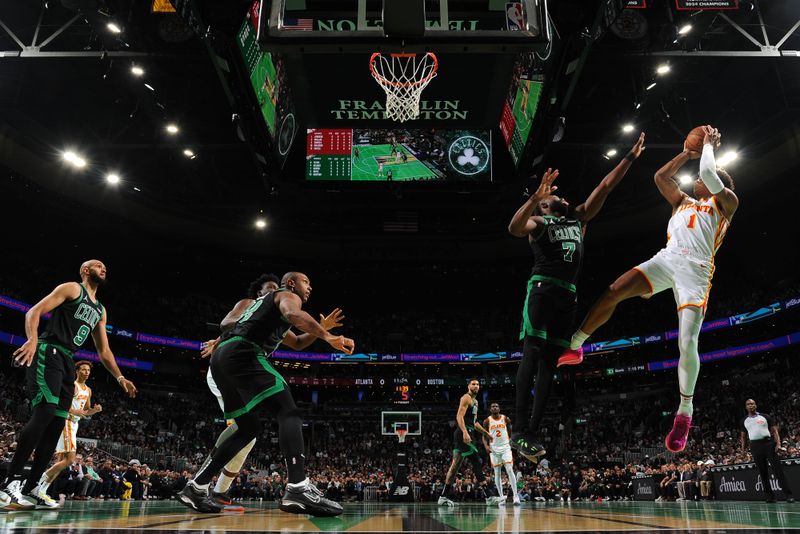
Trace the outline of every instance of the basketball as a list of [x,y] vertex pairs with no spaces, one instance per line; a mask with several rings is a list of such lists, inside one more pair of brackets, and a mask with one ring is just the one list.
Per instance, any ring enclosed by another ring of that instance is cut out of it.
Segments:
[[700,152],[702,151],[705,134],[701,125],[692,129],[687,136],[685,143],[686,148],[691,151]]

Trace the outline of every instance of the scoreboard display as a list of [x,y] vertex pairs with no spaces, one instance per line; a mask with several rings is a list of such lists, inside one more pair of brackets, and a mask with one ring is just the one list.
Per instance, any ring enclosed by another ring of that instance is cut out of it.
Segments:
[[351,180],[351,172],[352,130],[348,129],[308,129],[307,144],[306,177],[310,179],[323,180]]
[[398,129],[394,130],[378,129],[308,129],[307,133],[306,180],[321,181],[466,181],[480,182],[491,180],[492,162],[491,132],[486,130],[434,129]]

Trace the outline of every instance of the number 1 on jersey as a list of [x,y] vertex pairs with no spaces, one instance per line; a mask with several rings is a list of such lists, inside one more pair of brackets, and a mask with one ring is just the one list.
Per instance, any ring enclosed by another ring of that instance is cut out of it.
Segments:
[[695,225],[696,215],[697,214],[691,214],[690,217],[689,221],[686,228],[693,229]]
[[576,249],[576,244],[573,242],[562,242],[562,249],[565,249],[564,256],[564,261],[568,262],[572,262],[572,257]]

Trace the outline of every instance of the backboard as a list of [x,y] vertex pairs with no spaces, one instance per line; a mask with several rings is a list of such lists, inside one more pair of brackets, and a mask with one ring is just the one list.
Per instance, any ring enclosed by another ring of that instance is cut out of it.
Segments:
[[[270,0],[265,0],[261,5],[258,41],[268,51],[295,53],[346,53],[403,49],[408,52],[429,51],[458,53],[473,52],[519,52],[545,48],[550,38],[546,0]],[[420,27],[418,31],[406,31],[403,20],[398,21],[398,16],[406,16],[418,7],[424,11],[424,28]],[[392,9],[399,4],[403,9]],[[400,29],[387,31],[387,27]]]

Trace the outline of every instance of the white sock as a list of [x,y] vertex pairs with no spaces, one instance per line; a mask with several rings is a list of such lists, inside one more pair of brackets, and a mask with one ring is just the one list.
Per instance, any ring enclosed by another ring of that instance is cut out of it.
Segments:
[[499,467],[494,467],[495,477],[495,482],[498,495],[501,499],[504,498],[502,482],[501,471],[501,467],[497,466]]
[[693,414],[693,396],[685,396],[681,393],[681,399],[677,413],[682,415],[686,415],[691,417]]
[[576,350],[581,347],[584,343],[589,337],[590,335],[585,333],[579,329],[572,337],[570,344],[570,350]]
[[298,483],[290,483],[286,486],[292,489],[305,489],[306,487],[310,482],[308,478],[306,477],[302,482]]
[[202,485],[198,484],[192,479],[193,480],[189,480],[187,484],[191,484],[194,488],[198,490],[207,492],[210,484],[206,484]]
[[518,493],[515,473],[514,473],[512,464],[505,464],[505,469],[507,473],[509,484],[512,490],[514,498],[517,499],[518,497]]
[[236,475],[232,476],[228,476],[225,472],[234,473],[238,473],[240,470],[247,456],[252,449],[257,439],[253,439],[234,456],[225,466],[216,483],[214,490],[217,493],[225,493],[230,487]]

